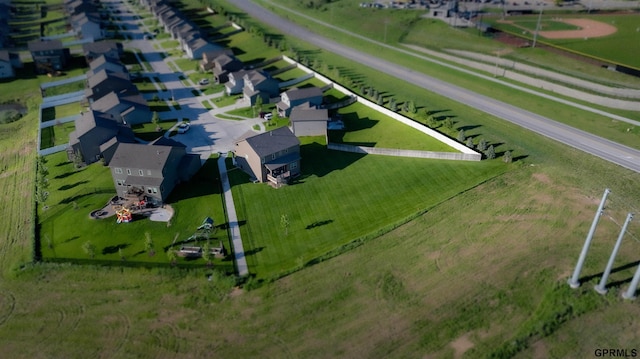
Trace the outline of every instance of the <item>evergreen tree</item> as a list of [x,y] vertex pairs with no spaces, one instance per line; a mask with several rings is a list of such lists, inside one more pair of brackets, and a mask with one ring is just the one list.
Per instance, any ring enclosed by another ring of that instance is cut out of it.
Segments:
[[417,111],[415,104],[413,101],[408,101],[407,107],[407,112],[412,113],[410,114],[415,114]]
[[93,259],[95,256],[95,252],[96,248],[94,244],[89,241],[86,241],[82,246],[82,248],[85,254],[86,254],[91,258]]
[[460,142],[464,142],[466,138],[465,133],[466,132],[462,129],[458,132],[457,139]]
[[494,159],[496,156],[495,151],[493,145],[490,145],[486,152],[486,155],[487,159]]
[[503,161],[506,163],[510,163],[514,160],[513,159],[511,151],[506,151],[503,156]]
[[468,137],[466,142],[466,146],[470,148],[474,148],[473,139],[470,137]]
[[487,141],[485,139],[481,139],[478,144],[478,145],[477,149],[481,152],[484,152],[487,148]]

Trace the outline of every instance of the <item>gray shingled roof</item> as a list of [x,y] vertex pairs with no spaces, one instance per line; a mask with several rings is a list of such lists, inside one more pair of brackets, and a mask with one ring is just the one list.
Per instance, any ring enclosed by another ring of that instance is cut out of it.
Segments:
[[82,45],[83,51],[85,54],[90,53],[98,53],[103,54],[109,52],[113,50],[119,51],[120,46],[118,42],[110,40],[105,41],[95,42],[86,43]]
[[277,129],[259,134],[248,137],[236,142],[246,141],[255,152],[261,157],[267,156],[282,150],[295,146],[299,146],[300,142],[296,136],[291,131],[288,127],[282,127]]
[[58,50],[63,49],[62,41],[58,40],[51,40],[49,41],[33,41],[28,43],[28,48],[30,52],[41,51],[54,50]]
[[105,71],[107,70],[102,70],[90,76],[87,80],[90,89],[105,81],[114,81],[127,82],[133,86],[125,74],[110,72]]
[[0,50],[0,59],[1,61],[10,62],[10,56],[8,51],[6,50]]
[[294,88],[289,90],[285,92],[290,101],[296,100],[314,97],[321,96],[323,93],[321,89],[317,87],[311,87],[307,88]]
[[161,171],[164,167],[168,159],[173,147],[169,146],[139,144],[127,143],[121,143],[118,147],[111,160],[110,167],[137,168],[141,168]]
[[311,108],[304,106],[297,106],[293,108],[290,115],[290,119],[292,122],[311,121],[328,121],[329,118],[327,109],[317,109]]

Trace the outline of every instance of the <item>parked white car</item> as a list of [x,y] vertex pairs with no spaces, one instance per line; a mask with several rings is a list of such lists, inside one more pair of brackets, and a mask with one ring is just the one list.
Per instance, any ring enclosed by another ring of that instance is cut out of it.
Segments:
[[209,84],[209,80],[206,78],[201,79],[198,83],[200,83],[198,84],[202,86],[207,85]]
[[177,130],[178,134],[183,134],[187,132],[190,128],[190,127],[189,123],[180,123],[182,124],[178,125]]

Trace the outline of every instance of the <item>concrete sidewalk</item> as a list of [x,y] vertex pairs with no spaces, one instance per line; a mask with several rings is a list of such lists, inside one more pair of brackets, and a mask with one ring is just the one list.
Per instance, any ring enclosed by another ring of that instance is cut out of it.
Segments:
[[219,157],[218,162],[219,172],[223,190],[228,222],[233,248],[234,255],[238,273],[239,276],[245,276],[249,274],[248,267],[245,255],[236,214],[234,202],[229,181],[225,162],[226,154],[224,154]]

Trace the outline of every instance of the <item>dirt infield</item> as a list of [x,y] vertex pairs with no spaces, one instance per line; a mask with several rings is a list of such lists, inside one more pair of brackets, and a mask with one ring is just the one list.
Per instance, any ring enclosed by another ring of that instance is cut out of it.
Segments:
[[598,21],[587,19],[564,19],[560,20],[556,20],[580,27],[579,30],[544,31],[540,31],[539,35],[546,38],[551,39],[585,38],[602,37],[610,35],[616,32],[617,28],[611,25]]

